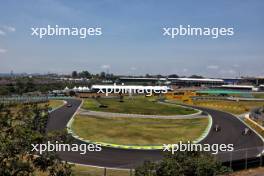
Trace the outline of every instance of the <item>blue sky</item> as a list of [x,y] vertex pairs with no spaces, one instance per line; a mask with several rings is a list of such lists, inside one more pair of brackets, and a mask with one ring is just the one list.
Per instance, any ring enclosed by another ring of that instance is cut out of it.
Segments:
[[[264,23],[264,0],[224,0],[220,1],[212,0],[187,0],[183,1],[169,0],[162,1],[146,0],[123,1],[119,0],[63,0],[10,0],[1,2],[0,11],[0,73],[13,71],[17,72],[40,73],[54,72],[59,73],[69,73],[73,70],[87,70],[94,73],[108,70],[117,74],[137,75],[142,74],[172,74],[187,75],[198,74],[210,77],[236,77],[240,75],[247,76],[264,76],[264,37],[263,33]],[[235,35],[231,37],[221,37],[217,39],[212,39],[208,37],[183,37],[175,39],[170,39],[163,36],[162,27],[177,27],[181,24],[199,27],[234,27]],[[41,39],[31,36],[31,27],[44,27],[55,24],[65,27],[102,27],[103,35],[98,37],[79,39],[71,37],[52,37]]]

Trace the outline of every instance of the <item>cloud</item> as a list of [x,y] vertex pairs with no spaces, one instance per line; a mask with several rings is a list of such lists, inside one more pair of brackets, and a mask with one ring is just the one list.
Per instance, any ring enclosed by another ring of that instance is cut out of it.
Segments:
[[5,26],[0,26],[0,35],[2,36],[4,36],[8,33],[13,32],[17,31],[15,30],[17,29],[11,26],[9,26],[3,25]]
[[2,53],[6,53],[8,51],[5,49],[0,48],[0,55]]
[[3,26],[4,29],[9,32],[15,32],[16,30],[17,29],[11,26]]
[[108,65],[102,65],[101,68],[104,69],[108,69],[112,66]]
[[235,70],[231,69],[227,70],[221,70],[220,73],[222,74],[235,75],[237,72]]
[[0,28],[0,35],[5,36],[7,34],[2,30]]
[[219,69],[219,66],[217,65],[209,65],[208,64],[207,69],[211,69],[215,70]]

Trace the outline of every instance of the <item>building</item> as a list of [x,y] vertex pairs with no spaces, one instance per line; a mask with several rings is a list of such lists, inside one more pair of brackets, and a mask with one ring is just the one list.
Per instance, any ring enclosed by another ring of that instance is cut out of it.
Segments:
[[220,85],[222,86],[218,86],[214,88],[221,89],[230,90],[245,91],[258,91],[258,88],[252,85]]
[[224,80],[222,79],[201,78],[149,78],[131,77],[122,77],[116,82],[119,83],[124,83],[127,85],[171,85],[183,87],[202,86],[211,86],[220,85],[224,84]]
[[169,80],[173,86],[174,85],[181,87],[193,87],[197,86],[202,87],[207,86],[205,87],[211,86],[222,85],[224,84],[224,80],[222,79],[203,78],[168,78],[168,82]]
[[260,92],[261,91],[264,91],[264,84],[261,84],[259,87]]
[[243,78],[243,83],[246,84],[250,84],[258,86],[264,84],[264,77],[243,77],[242,80]]
[[127,85],[154,85],[165,84],[166,80],[166,78],[153,78],[137,77],[120,77],[116,82],[116,83],[121,84],[123,83]]
[[112,84],[114,85],[94,85],[91,87],[91,91],[94,92],[96,92],[102,94],[107,94],[105,95],[112,94],[152,94],[157,94],[166,93],[172,90],[167,86],[150,86],[132,85],[127,85],[121,84],[123,85]]

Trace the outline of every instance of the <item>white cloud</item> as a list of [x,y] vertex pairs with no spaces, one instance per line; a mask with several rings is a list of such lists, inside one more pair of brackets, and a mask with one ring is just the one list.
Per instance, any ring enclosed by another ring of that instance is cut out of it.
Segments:
[[5,49],[0,48],[0,55],[2,53],[6,53],[8,51]]
[[222,74],[235,75],[237,72],[235,70],[231,69],[227,70],[221,70],[220,73]]
[[0,35],[5,36],[7,34],[2,30],[0,28]]
[[5,36],[7,33],[11,32],[15,32],[16,30],[17,29],[11,26],[5,26],[7,25],[3,26],[0,26],[0,34],[1,36]]
[[15,32],[16,30],[17,29],[11,26],[3,26],[4,29],[9,32]]
[[217,65],[209,65],[208,64],[207,69],[211,69],[215,70],[219,69],[219,66]]
[[108,65],[102,65],[101,68],[104,69],[108,69],[112,66]]

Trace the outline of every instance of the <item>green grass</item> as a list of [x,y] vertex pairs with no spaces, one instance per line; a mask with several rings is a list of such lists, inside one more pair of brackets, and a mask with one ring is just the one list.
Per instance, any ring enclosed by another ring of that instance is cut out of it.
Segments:
[[[39,108],[40,107],[45,107],[43,106],[47,105],[51,108],[54,109],[59,107],[63,105],[64,104],[63,100],[50,100],[46,103],[38,103]],[[20,104],[10,107],[11,112],[16,113],[17,113],[19,109],[20,109],[25,105],[21,104]]]
[[262,129],[258,126],[250,121],[249,119],[245,118],[244,121],[251,127],[259,134],[263,137],[264,137],[264,130]]
[[105,118],[89,116],[77,115],[74,120],[72,127],[74,133],[83,138],[89,140],[97,142],[102,142],[115,144],[130,145],[160,145],[164,144],[176,143],[180,141],[192,141],[198,138],[205,130],[208,124],[208,118],[186,119],[161,119],[139,118],[123,118],[119,117],[113,118]]
[[255,122],[259,124],[259,125],[264,127],[264,121],[261,119],[254,119]]
[[194,101],[193,104],[199,106],[211,108],[220,110],[231,113],[236,114],[242,114],[250,111],[250,110],[255,108],[258,107],[264,106],[264,102],[254,101],[240,101],[238,102],[234,101],[216,100],[197,100],[199,101]]
[[[175,105],[169,105],[161,104],[155,101],[154,102],[152,97],[148,98],[141,96],[130,98],[126,97],[124,98],[124,102],[120,102],[119,99],[109,98],[100,98],[96,100],[94,99],[85,99],[83,106],[84,110],[85,109],[96,111],[114,112],[121,113],[143,114],[148,115],[181,115],[192,114],[197,112],[196,110]],[[105,108],[100,108],[99,106],[100,104],[108,106]]]
[[49,107],[51,107],[53,109],[57,108],[63,105],[65,103],[61,100],[49,100],[48,105],[49,103]]
[[254,98],[264,98],[264,93],[255,93],[253,94]]
[[46,103],[39,103],[40,106],[44,106],[48,104],[49,107],[53,109],[57,108],[63,105],[64,104],[63,100],[50,100]]

